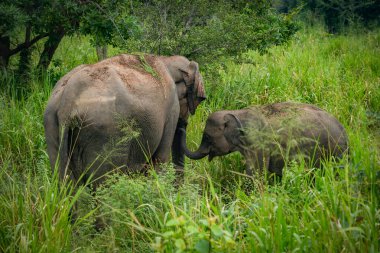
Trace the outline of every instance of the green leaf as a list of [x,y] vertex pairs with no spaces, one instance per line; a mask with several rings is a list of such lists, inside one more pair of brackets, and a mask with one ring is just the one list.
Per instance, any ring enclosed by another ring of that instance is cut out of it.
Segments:
[[182,239],[176,239],[175,241],[175,245],[177,249],[184,250],[186,249],[186,245],[184,240]]
[[209,222],[205,219],[202,219],[198,221],[203,225],[207,227],[209,226]]
[[215,224],[211,226],[211,230],[214,235],[218,237],[222,236],[223,235],[223,231],[220,227],[220,226]]
[[166,224],[166,226],[170,227],[171,226],[176,226],[180,224],[180,222],[176,219],[173,219],[169,220]]
[[197,227],[196,227],[192,225],[188,225],[190,226],[186,226],[186,228],[185,228],[187,232],[191,233],[192,234],[198,233],[199,232]]
[[202,253],[208,253],[210,250],[210,244],[208,240],[202,239],[200,240],[196,243],[195,247],[194,247],[197,252]]
[[163,237],[167,238],[172,236],[173,234],[174,236],[174,231],[167,231],[163,233]]
[[173,226],[184,225],[186,221],[184,217],[183,216],[179,216],[179,217],[169,220],[166,224],[166,226]]

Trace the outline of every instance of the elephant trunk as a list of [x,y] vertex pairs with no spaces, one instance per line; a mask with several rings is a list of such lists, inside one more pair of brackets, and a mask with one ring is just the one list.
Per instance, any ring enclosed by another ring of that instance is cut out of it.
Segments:
[[179,129],[184,132],[181,137],[181,145],[184,152],[187,157],[194,160],[198,160],[203,158],[209,154],[209,153],[208,149],[204,147],[203,142],[202,143],[200,147],[199,147],[197,151],[193,152],[188,149],[186,145],[186,133],[184,129]]

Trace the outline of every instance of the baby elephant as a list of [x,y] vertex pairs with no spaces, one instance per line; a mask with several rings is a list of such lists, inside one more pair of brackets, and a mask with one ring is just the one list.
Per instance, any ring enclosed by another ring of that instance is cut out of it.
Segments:
[[252,175],[252,169],[266,169],[271,173],[282,176],[282,170],[287,161],[305,159],[307,165],[313,167],[320,167],[321,160],[332,156],[341,158],[348,149],[348,141],[346,132],[340,122],[328,113],[313,105],[287,102],[259,106],[255,106],[240,110],[218,111],[211,114],[207,120],[201,143],[197,151],[191,152],[186,147],[186,140],[182,141],[186,156],[192,159],[200,159],[208,155],[210,161],[216,156],[222,156],[238,150],[246,159],[246,171],[248,175]]

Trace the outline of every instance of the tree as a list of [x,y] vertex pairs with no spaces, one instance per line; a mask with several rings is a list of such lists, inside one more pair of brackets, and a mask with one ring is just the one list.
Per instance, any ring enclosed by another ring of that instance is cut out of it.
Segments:
[[71,35],[75,33],[91,36],[91,41],[95,47],[104,46],[108,44],[116,46],[122,41],[128,39],[131,34],[138,29],[134,22],[134,18],[129,15],[129,6],[126,1],[120,0],[60,0],[56,1],[60,8],[64,8],[65,12],[60,11],[59,20],[55,8],[50,15],[55,15],[54,22],[48,25],[54,29],[44,46],[44,51],[41,55],[38,67],[44,69],[48,67],[55,51],[64,35]]
[[56,49],[63,37],[78,34],[90,35],[92,44],[99,48],[104,48],[109,44],[123,48],[133,52],[140,51],[150,53],[169,55],[178,54],[191,58],[203,63],[209,63],[223,56],[237,57],[249,49],[256,49],[263,52],[271,46],[286,42],[296,30],[294,23],[286,15],[278,15],[268,1],[260,0],[249,1],[239,0],[196,0],[192,1],[178,0],[132,0],[128,1],[117,0],[5,0],[0,5],[0,63],[3,67],[7,66],[11,56],[23,51],[20,58],[20,69],[24,69],[27,64],[32,47],[36,42],[44,39],[44,45],[38,64],[38,69],[47,69]]
[[121,46],[125,44],[127,39],[131,37],[138,37],[140,31],[135,18],[130,12],[130,6],[126,1],[116,0],[111,1],[109,0],[104,0],[96,2],[91,2],[92,7],[88,12],[83,19],[81,25],[81,33],[87,35],[91,35],[91,42],[96,48],[99,61],[107,57],[107,45],[117,46]]
[[[17,1],[4,0],[0,5],[0,65],[3,69],[7,67],[11,56],[29,48],[43,38],[47,37],[48,33],[45,32],[37,34],[33,36],[32,32],[35,22],[34,16],[39,16],[42,5],[40,2],[33,3],[28,1],[15,0]],[[22,30],[25,30],[25,35],[24,40],[21,40],[19,35]]]
[[[128,5],[125,1],[119,0],[36,0],[32,1],[26,0],[4,0],[0,5],[0,64],[3,68],[7,68],[10,57],[24,50],[24,56],[20,58],[20,62],[19,66],[24,66],[28,64],[27,59],[27,55],[33,45],[42,39],[47,38],[38,63],[38,68],[47,69],[56,49],[64,36],[76,34],[89,34],[94,36],[95,44],[102,43],[113,43],[117,40],[116,37],[123,36],[123,39],[127,39],[129,35],[128,31],[133,24],[131,17],[128,17]],[[24,30],[24,36],[20,36],[21,30]]]
[[271,46],[286,42],[297,30],[295,25],[286,15],[278,15],[268,1],[250,1],[236,0],[232,1],[222,0],[213,0],[209,1],[203,0],[186,1],[168,0],[151,0],[135,3],[133,15],[137,17],[142,30],[142,37],[138,40],[130,39],[126,47],[131,51],[140,51],[164,55],[179,54],[203,63],[211,62],[222,56],[229,56],[236,57],[249,49],[256,49],[263,52]]
[[310,11],[315,15],[322,18],[327,27],[328,31],[331,33],[339,33],[347,27],[353,24],[361,24],[368,26],[373,23],[379,26],[380,18],[380,1],[376,0],[275,0],[277,8],[282,11],[286,11],[302,6],[304,11]]
[[339,32],[343,28],[348,26],[352,24],[355,24],[363,20],[364,16],[360,16],[360,10],[367,8],[374,5],[375,1],[373,0],[319,0],[315,0],[315,5],[316,11],[320,12],[324,17],[325,22],[328,29],[330,33],[335,33]]

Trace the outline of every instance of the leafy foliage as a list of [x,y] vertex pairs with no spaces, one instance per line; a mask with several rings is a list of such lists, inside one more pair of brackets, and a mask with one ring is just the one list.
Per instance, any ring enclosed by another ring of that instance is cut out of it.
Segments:
[[[18,77],[25,80],[36,61],[32,56],[36,51],[36,45],[46,38],[38,59],[37,69],[47,70],[56,51],[64,36],[83,35],[88,35],[92,45],[97,47],[98,56],[102,58],[107,56],[107,45],[121,48],[130,52],[152,53],[166,55],[183,55],[202,63],[212,63],[225,57],[239,58],[241,54],[251,49],[257,49],[264,52],[272,46],[282,44],[289,40],[297,28],[290,15],[279,15],[268,2],[259,0],[251,2],[218,0],[210,1],[201,0],[189,1],[167,0],[132,1],[112,0],[87,0],[81,1],[71,0],[67,1],[59,0],[48,1],[44,0],[31,2],[23,0],[13,1],[6,0],[1,4],[0,17],[0,66],[4,69],[8,69],[11,58],[20,52]],[[11,64],[10,69],[15,66]]]
[[17,6],[6,1],[3,1],[0,5],[0,34],[8,36],[12,35],[20,26],[26,22],[27,18],[27,17]]
[[130,6],[123,1],[113,1],[104,0],[100,1],[89,1],[90,8],[86,10],[86,14],[83,18],[80,31],[86,35],[90,35],[92,44],[97,45],[105,45],[109,44],[113,46],[119,46],[125,44],[130,37],[138,38],[140,33],[140,27],[137,25],[136,20],[130,13]]
[[189,2],[168,0],[160,1],[153,0],[136,6],[134,12],[142,27],[142,36],[140,40],[129,40],[127,48],[133,51],[140,51],[166,55],[183,55],[202,63],[211,63],[223,56],[237,57],[242,53],[250,49],[257,49],[263,52],[271,46],[281,44],[289,40],[297,29],[296,25],[286,16],[278,15],[266,1],[256,1],[252,3],[224,1],[210,1],[198,0]]
[[330,32],[336,33],[340,31],[344,28],[362,21],[366,21],[367,22],[373,20],[379,22],[378,15],[380,15],[380,5],[378,1],[368,0],[353,0],[349,1],[337,0],[332,1],[322,0],[316,0],[314,3],[313,9],[317,12],[323,15],[326,24]]
[[[55,0],[27,1],[23,0],[13,1],[6,0],[2,5],[1,13],[0,42],[0,46],[2,50],[0,54],[0,63],[3,67],[7,67],[9,58],[21,51],[29,49],[34,44],[43,38],[48,37],[48,41],[44,44],[44,52],[40,55],[39,67],[47,68],[63,36],[69,36],[75,34],[89,34],[93,36],[93,43],[97,45],[102,45],[108,43],[115,45],[121,38],[125,40],[137,29],[133,17],[128,15],[128,5],[123,1],[99,0],[83,1],[69,0],[71,1]],[[22,30],[26,31],[25,37],[19,35]],[[16,44],[15,48],[12,44]]]
[[303,17],[306,21],[308,19],[308,15],[304,15],[310,12],[318,19],[322,18],[330,33],[339,33],[344,32],[347,28],[355,26],[375,27],[379,25],[380,6],[380,2],[375,0],[349,0],[351,1],[343,0],[292,0],[286,1],[280,0],[276,0],[275,5],[277,9],[285,13],[295,8],[303,8]]

